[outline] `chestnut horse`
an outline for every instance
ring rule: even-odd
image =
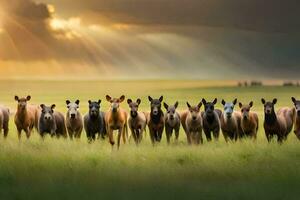
[[[108,95],[106,95],[106,100],[111,103],[109,111],[105,114],[106,129],[108,133],[110,143],[112,146],[116,143],[114,141],[113,132],[114,130],[118,130],[118,136],[117,145],[119,150],[121,135],[123,138],[124,145],[126,142],[126,140],[128,136],[127,117],[127,113],[124,109],[120,108],[120,103],[121,103],[125,100],[125,96],[123,95],[119,98],[113,98]]]

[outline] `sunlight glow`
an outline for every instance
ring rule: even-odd
[[[55,36],[58,38],[62,38],[71,39],[82,37],[81,36],[80,32],[82,28],[81,25],[81,19],[79,18],[71,18],[67,20],[57,18],[53,18],[50,22],[50,26],[53,30],[58,32],[59,33]]]
[[[81,19],[79,18],[71,18],[67,20],[57,18],[53,18],[50,23],[50,25],[53,30],[68,29],[79,29],[81,25]]]

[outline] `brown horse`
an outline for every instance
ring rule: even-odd
[[[182,113],[180,118],[182,125],[187,137],[188,144],[197,144],[203,143],[202,130],[203,129],[202,118],[200,109],[202,105],[202,102],[195,106],[191,106],[187,101],[188,110]]]
[[[128,124],[131,131],[131,134],[134,139],[134,140],[137,145],[141,142],[143,135],[144,130],[145,132],[147,122],[145,113],[137,111],[141,102],[141,100],[139,99],[135,100],[137,101],[135,102],[130,99],[128,99],[127,102],[129,106],[130,110],[130,116],[129,114]]]
[[[253,106],[253,102],[252,101],[247,105],[243,105],[240,101],[239,106],[241,110],[241,117],[242,115],[241,124],[242,136],[250,137],[251,138],[256,139],[257,135],[258,127],[259,123],[258,116],[256,113],[250,111]]]
[[[126,143],[126,140],[128,136],[127,117],[127,113],[124,109],[120,108],[120,103],[121,103],[125,100],[125,96],[123,95],[119,98],[113,98],[108,95],[106,95],[106,100],[111,103],[110,109],[109,110],[105,115],[106,129],[108,133],[110,143],[112,146],[116,143],[114,141],[113,132],[114,130],[118,130],[118,136],[117,145],[119,150],[121,137],[122,135],[124,144]]]
[[[30,105],[29,106],[27,102],[31,100],[31,96],[27,96],[26,98],[20,98],[17,96],[15,96],[15,99],[18,103],[17,111],[15,115],[15,124],[17,128],[18,134],[18,138],[21,139],[21,131],[24,130],[26,134],[27,138],[29,138],[31,134],[31,132],[34,127],[38,127],[38,121],[39,115],[38,117],[39,110],[38,106]]]
[[[295,109],[285,108],[280,108],[276,114],[274,106],[277,102],[277,98],[274,98],[272,102],[266,102],[264,98],[261,100],[264,106],[264,111],[265,115],[264,126],[266,136],[269,143],[272,139],[275,134],[277,137],[277,141],[280,143],[287,139],[288,134],[291,132],[293,125],[293,110]]]

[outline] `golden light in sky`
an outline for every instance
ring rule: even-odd
[[[58,18],[53,18],[50,22],[50,26],[54,31],[58,31],[63,30],[63,35],[61,34],[57,35],[58,38],[61,37],[68,39],[80,38],[81,36],[80,32],[82,28],[81,27],[81,19],[79,18],[71,18],[67,20]]]
[[[21,76],[30,68],[30,75],[40,74],[44,76],[55,77],[58,71],[63,75],[72,77],[76,74],[82,77],[82,72],[88,71],[100,78],[105,76],[120,77],[131,77],[133,73],[141,77],[184,77],[188,78],[227,77],[236,77],[243,73],[247,76],[269,76],[270,72],[277,71],[272,76],[285,74],[289,77],[291,71],[295,70],[300,62],[300,57],[292,52],[299,52],[300,40],[297,36],[299,26],[296,17],[297,13],[286,16],[278,15],[274,6],[274,12],[266,13],[260,5],[260,0],[249,0],[249,8],[239,1],[227,0],[209,1],[189,0],[189,4],[183,4],[181,0],[138,0],[134,5],[131,0],[124,0],[120,1],[104,0],[0,0],[0,65],[11,70],[0,74],[4,76]],[[255,67],[252,74],[243,72],[249,69]],[[249,15],[252,11],[255,15]]]

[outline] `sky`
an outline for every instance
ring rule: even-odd
[[[77,78],[88,79],[92,78],[103,79],[166,79],[170,78],[185,79],[297,79],[300,72],[300,1],[292,0],[140,0],[0,0],[0,78]]]

